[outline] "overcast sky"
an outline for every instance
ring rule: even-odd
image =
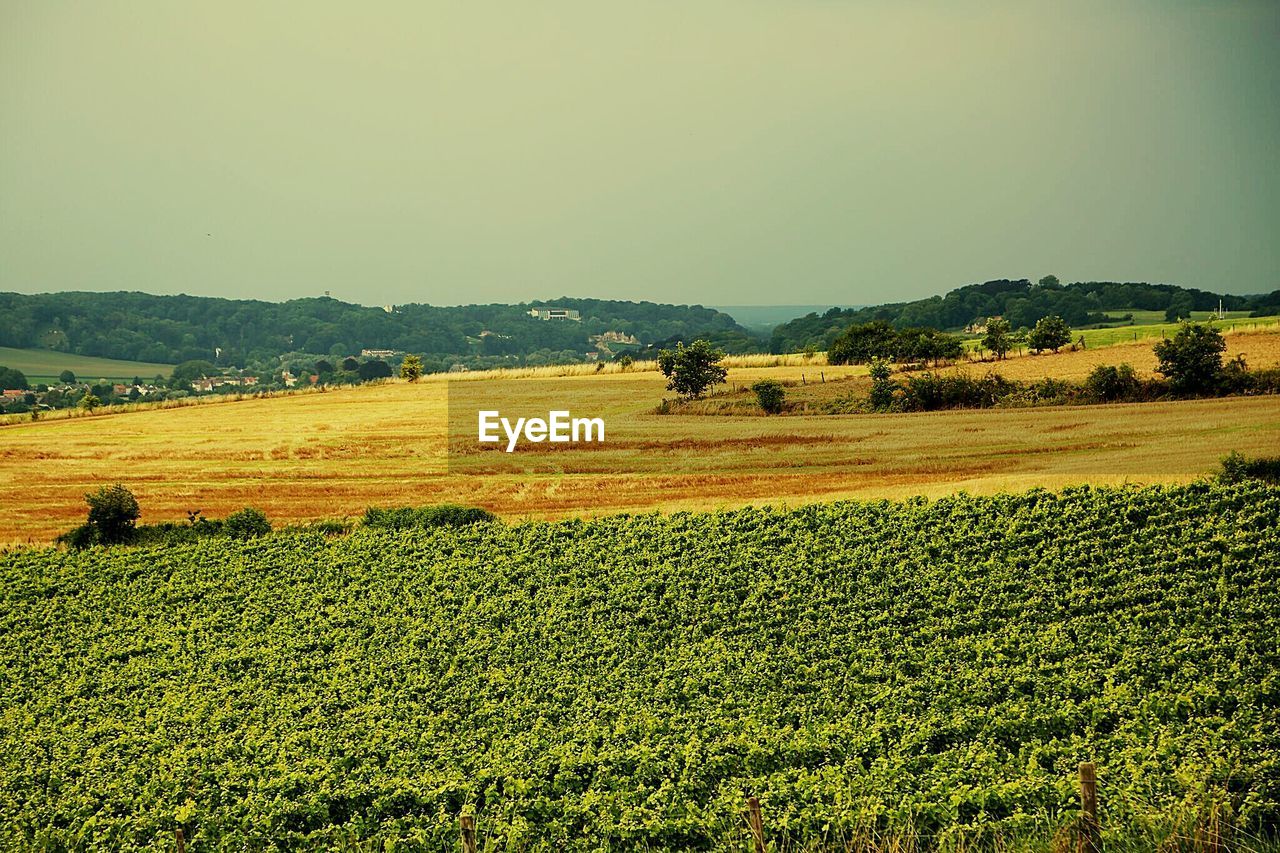
[[[706,0],[346,3],[0,0],[0,291],[134,290],[275,299],[323,293],[361,303],[522,301],[565,295],[713,304],[868,303],[922,296],[996,277],[1164,281],[1234,293],[1280,288],[1280,2],[903,2],[899,0]]]

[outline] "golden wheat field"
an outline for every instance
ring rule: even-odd
[[[105,483],[124,482],[139,496],[144,522],[181,521],[191,509],[216,518],[248,504],[262,508],[278,523],[358,515],[368,506],[460,502],[481,505],[511,519],[868,497],[996,491],[1093,483],[1184,481],[1210,472],[1225,452],[1274,453],[1280,448],[1280,397],[1259,397],[1098,406],[878,415],[755,417],[660,415],[654,411],[666,393],[662,378],[650,370],[574,371],[434,377],[415,384],[396,382],[295,395],[0,426],[0,542],[46,541],[84,518],[83,493]],[[607,420],[608,441],[594,449],[536,447],[529,453],[474,452],[449,454],[449,398],[466,425],[482,403],[521,413],[564,407]],[[955,369],[996,369],[1015,378],[1084,376],[1094,364],[1127,361],[1147,372],[1155,366],[1149,345],[1142,344],[1016,359]],[[792,383],[854,387],[866,373],[862,367],[832,367],[801,358],[781,365],[731,367],[728,390],[768,377]],[[1276,334],[1229,335],[1230,355],[1243,353],[1252,367],[1280,365],[1280,335]]]

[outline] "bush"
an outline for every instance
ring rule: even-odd
[[[904,386],[900,405],[904,411],[928,411],[959,408],[988,408],[997,405],[1006,398],[1022,390],[1020,385],[997,374],[990,374],[978,380],[965,375],[941,375],[928,372],[917,376],[908,377]]]
[[[1085,380],[1084,389],[1087,396],[1093,400],[1105,402],[1134,399],[1142,385],[1131,365],[1125,363],[1120,365],[1100,365],[1094,368]]]
[[[77,549],[87,548],[99,543],[97,527],[86,522],[57,537],[56,542],[70,548]]]
[[[97,492],[85,494],[85,499],[90,508],[87,523],[95,529],[97,541],[106,544],[114,544],[128,541],[134,532],[140,510],[137,500],[129,489],[121,484],[101,487]]]
[[[1261,457],[1249,459],[1234,451],[1221,460],[1221,471],[1216,479],[1225,483],[1236,483],[1248,480],[1259,480],[1270,483],[1280,483],[1280,457]]]
[[[497,517],[483,508],[446,504],[418,507],[383,508],[373,507],[368,508],[363,519],[363,526],[385,529],[398,530],[445,527],[462,527],[474,524],[495,521]]]
[[[774,380],[763,380],[754,384],[752,388],[756,395],[759,405],[767,414],[780,414],[783,410],[785,395],[785,390],[781,383]]]
[[[222,525],[223,532],[230,537],[238,539],[249,539],[271,533],[271,525],[265,513],[255,508],[246,507],[227,517]]]

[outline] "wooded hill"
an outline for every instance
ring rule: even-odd
[[[925,327],[943,330],[959,330],[981,318],[1000,315],[1009,321],[1013,329],[1032,328],[1040,318],[1056,314],[1074,327],[1107,321],[1105,314],[1133,310],[1170,312],[1174,316],[1186,316],[1192,311],[1214,311],[1221,305],[1227,311],[1250,311],[1260,315],[1280,313],[1280,291],[1254,296],[1223,294],[1165,284],[1099,282],[1080,282],[1062,285],[1052,275],[1034,284],[1028,280],[996,280],[960,287],[942,296],[854,309],[832,309],[823,314],[812,313],[776,327],[769,344],[772,352],[792,352],[810,348],[827,350],[836,336],[853,324],[881,320],[898,327]]]
[[[722,344],[740,348],[756,342],[728,315],[706,307],[588,299],[563,299],[514,305],[495,304],[442,307],[423,304],[394,305],[392,311],[348,303],[326,297],[273,302],[188,296],[161,296],[137,292],[32,294],[0,293],[0,346],[50,349],[82,355],[141,361],[174,363],[202,358],[223,365],[239,365],[292,352],[347,356],[365,349],[394,350],[438,357],[465,356],[520,356],[541,350],[584,352],[596,349],[590,337],[612,331],[636,337],[642,345],[672,338],[713,337]],[[579,320],[541,319],[529,315],[531,307],[577,310]]]

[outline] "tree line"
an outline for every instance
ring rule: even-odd
[[[913,301],[850,309],[833,308],[823,314],[813,313],[777,326],[770,339],[770,351],[779,353],[829,349],[850,325],[883,322],[896,329],[923,328],[961,330],[980,320],[999,316],[1009,323],[1011,330],[1032,329],[1041,318],[1054,316],[1075,327],[1108,321],[1106,312],[1124,309],[1165,312],[1165,320],[1174,321],[1188,318],[1191,312],[1216,310],[1220,303],[1226,311],[1249,311],[1258,316],[1280,313],[1280,291],[1254,296],[1222,294],[1164,284],[1101,282],[1060,283],[1055,276],[1046,276],[1035,284],[1026,279],[1013,280],[1001,279],[957,288],[944,295]]]
[[[641,344],[714,335],[743,346],[754,339],[727,314],[700,306],[588,299],[557,299],[542,303],[472,305],[447,307],[418,304],[390,306],[391,310],[348,303],[327,297],[299,299],[279,303],[181,295],[163,296],[132,292],[103,293],[65,292],[29,295],[0,292],[0,346],[49,349],[81,355],[159,363],[207,360],[221,366],[241,366],[295,352],[341,358],[369,349],[408,352],[439,359],[483,356],[499,361],[542,351],[583,359],[594,347],[590,337],[612,331],[634,336]],[[578,311],[579,320],[545,320],[529,315],[533,308],[555,307]]]

